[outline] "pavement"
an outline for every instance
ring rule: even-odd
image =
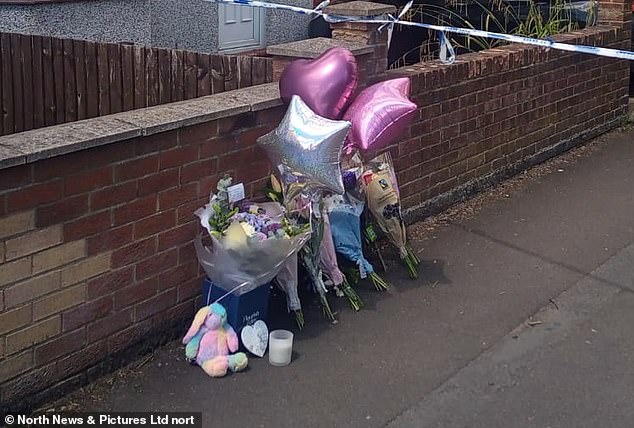
[[[410,240],[423,261],[420,278],[413,282],[391,257],[386,278],[394,285],[388,293],[375,293],[368,284],[359,289],[367,307],[355,314],[341,300],[333,301],[340,321],[335,325],[323,320],[313,302],[306,309],[306,328],[295,336],[293,363],[285,368],[271,367],[265,359],[251,358],[248,371],[218,379],[207,378],[199,368],[185,363],[181,344],[174,342],[125,369],[71,395],[52,406],[80,410],[141,411],[203,411],[204,426],[285,427],[631,427],[634,416],[634,212],[634,130],[616,132],[537,167],[441,215],[409,227]],[[271,328],[290,326],[280,296],[272,301]]]

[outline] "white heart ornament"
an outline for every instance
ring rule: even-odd
[[[261,320],[257,320],[253,325],[246,325],[241,331],[241,339],[244,346],[249,352],[258,357],[263,357],[266,351],[268,343],[268,328],[265,322]]]

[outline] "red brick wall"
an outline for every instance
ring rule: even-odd
[[[33,403],[81,384],[132,354],[182,334],[194,310],[201,278],[191,241],[199,229],[192,212],[207,199],[220,174],[230,172],[254,194],[264,185],[270,168],[265,156],[255,145],[255,139],[279,123],[284,108],[274,108],[112,144],[0,171],[0,403],[7,408]],[[627,99],[628,63],[515,46],[463,57],[453,66],[422,64],[403,70],[412,77],[414,99],[419,105],[419,119],[410,128],[403,142],[391,147],[399,174],[404,204],[413,213],[430,199],[501,171],[512,171],[516,163],[532,159],[543,149],[546,157],[617,125],[624,113]],[[616,31],[595,29],[584,34],[563,37],[566,41],[618,46]]]
[[[220,174],[229,171],[252,192],[264,186],[270,168],[265,156],[254,146],[255,138],[271,129],[281,118],[284,109],[278,108],[254,114],[246,114],[152,136],[125,141],[0,171],[0,404],[12,403],[52,386],[59,391],[85,381],[90,374],[86,370],[110,356],[116,356],[136,342],[149,340],[155,344],[183,333],[187,318],[192,317],[202,278],[191,241],[200,228],[192,213],[205,203]],[[169,330],[175,320],[176,330]]]
[[[571,54],[519,45],[513,45],[479,53],[461,56],[454,65],[446,66],[430,63],[423,63],[392,73],[411,76],[413,100],[419,105],[419,118],[409,129],[409,138],[390,148],[399,174],[404,206],[415,214],[417,207],[426,212],[431,199],[451,190],[455,191],[500,173],[514,173],[531,163],[552,156],[552,150],[563,150],[580,141],[586,141],[622,121],[627,113],[629,73],[628,61],[618,61],[592,56]],[[625,33],[596,28],[556,37],[559,41],[574,44],[583,44],[629,48]]]

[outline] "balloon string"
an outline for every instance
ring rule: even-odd
[[[497,33],[480,30],[430,24],[408,21],[388,16],[391,19],[327,14],[321,10],[311,9],[256,0],[203,0],[211,2],[249,6],[292,11],[298,13],[308,15],[322,15],[327,22],[333,23],[344,22],[368,23],[392,25],[396,24],[423,28],[441,32],[454,33],[485,38],[489,38],[559,50],[634,61],[634,52],[622,50],[584,45],[575,45],[557,42],[551,40],[539,39],[501,33]]]

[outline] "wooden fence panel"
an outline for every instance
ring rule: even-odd
[[[85,61],[86,85],[86,118],[98,117],[99,113],[99,101],[100,97],[99,86],[98,57],[97,45],[93,42],[87,41],[84,43]]]
[[[121,57],[122,79],[122,107],[123,111],[128,111],[134,109],[134,102],[135,98],[134,87],[134,72],[133,51],[132,46],[128,44],[121,45]]]
[[[194,52],[185,52],[184,79],[184,99],[191,99],[197,97],[198,79],[198,69],[197,54]]]
[[[273,82],[273,63],[272,59],[268,58],[267,57],[266,68],[266,83]]]
[[[237,78],[238,82],[237,83],[239,88],[243,88],[252,86],[252,71],[253,57],[249,56],[241,56],[237,58]]]
[[[266,58],[254,57],[253,56],[252,75],[252,85],[258,85],[266,83]]]
[[[146,55],[144,46],[136,45],[133,48],[133,53],[134,85],[134,108],[142,108],[147,106],[147,100],[146,83],[149,70],[146,71],[146,65],[145,61]]]
[[[3,134],[9,134],[14,132],[13,125],[13,99],[11,55],[10,48],[10,39],[8,34],[0,34],[0,61],[2,68],[2,72],[0,84],[2,88],[1,93],[2,97],[0,101],[2,109],[2,126]]]
[[[17,34],[11,34],[10,38],[11,50],[11,56],[13,84],[14,123],[14,132],[22,132],[24,129],[24,112],[23,108],[24,92],[22,76],[21,57],[20,53],[21,47],[21,37]]]
[[[183,51],[179,50],[171,50],[171,95],[170,102],[181,101],[184,99],[184,60]]]
[[[210,71],[211,65],[211,56],[207,54],[199,53],[196,59],[196,68],[197,90],[197,95],[198,97],[210,95],[211,93],[211,75]]]
[[[1,52],[1,47],[0,49],[0,136],[5,134],[4,133],[4,119],[5,113],[3,107],[3,88],[2,81],[4,78],[4,69],[2,65],[3,63]]]
[[[107,43],[0,32],[0,136],[36,128],[204,96],[272,81],[272,59],[249,56],[232,56],[192,52],[175,49],[152,48],[136,45]]]
[[[163,104],[171,102],[171,55],[169,51],[165,49],[159,49],[158,52],[159,88],[159,104]]]
[[[158,50],[155,48],[148,48],[146,51],[146,67],[147,81],[146,85],[147,97],[147,106],[152,106],[160,104],[160,85],[158,61]]]
[[[33,128],[39,128],[45,126],[44,112],[45,108],[44,93],[43,70],[43,38],[38,36],[34,36],[31,41],[32,53],[32,74],[33,78],[32,82],[33,94]]]
[[[99,43],[97,46],[97,59],[98,81],[98,106],[99,116],[107,115],[111,113],[110,106],[109,73],[108,52],[108,45]]]
[[[13,97],[13,89],[12,66],[10,44],[10,35],[4,33],[0,35],[0,55],[2,63],[2,80],[1,78],[2,91],[3,133],[6,134],[14,133]]]
[[[2,56],[0,52],[0,136],[4,135],[4,120],[3,99],[3,95],[2,82],[4,74],[3,68],[2,65]]]
[[[23,88],[24,131],[33,129],[34,106],[33,97],[33,75],[32,54],[31,37],[26,35],[20,35],[20,64],[22,76]]]
[[[76,95],[75,93],[77,121],[87,118],[86,79],[87,75],[86,62],[85,42],[80,40],[73,40],[73,50],[74,74],[76,89]]]
[[[225,82],[225,91],[229,91],[233,90],[238,89],[238,69],[237,58],[234,56],[223,56],[223,62],[225,74],[224,78]]]
[[[77,89],[75,79],[75,75],[73,49],[73,41],[70,39],[63,39],[64,71],[64,88],[65,122],[71,122],[77,120],[77,97],[76,99]]]
[[[120,46],[117,44],[110,44],[108,51],[109,80],[110,104],[110,109],[111,113],[117,113],[122,111],[122,96],[121,57]]]
[[[65,123],[65,118],[64,92],[65,90],[63,52],[63,39],[51,38],[52,44],[53,74],[54,83],[55,121],[56,124]]]
[[[44,119],[46,127],[56,124],[55,81],[54,67],[53,54],[52,37],[42,37],[42,60],[43,82],[44,106]]]
[[[224,63],[222,55],[212,55],[212,67],[209,74],[212,74],[212,94],[220,93],[225,91],[224,72]]]

